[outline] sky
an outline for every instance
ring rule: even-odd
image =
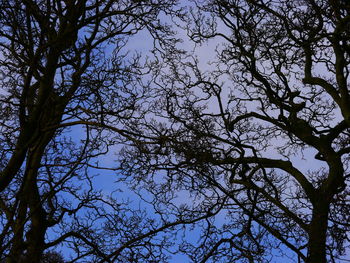
[[[123,191],[121,194],[122,198],[134,200],[135,208],[139,205],[138,197],[129,190],[127,185],[123,185],[121,182],[115,183],[118,178],[118,171],[97,170],[91,169],[91,173],[97,174],[93,182],[96,189],[100,189],[106,196],[112,194],[116,186]],[[143,30],[136,35],[132,36],[128,44],[125,48],[130,50],[130,55],[137,51],[145,57],[149,55],[151,56],[150,50],[152,49],[152,41],[151,37],[147,31]],[[213,67],[208,63],[215,58],[215,50],[217,45],[221,43],[220,39],[205,42],[202,46],[197,46],[195,50],[195,54],[199,59],[201,68],[205,71],[210,71]],[[309,150],[304,152],[304,157],[297,156],[291,157],[293,162],[302,172],[306,172],[310,169],[319,169],[324,163],[314,159],[315,151]],[[117,166],[118,152],[120,150],[120,146],[115,147],[110,149],[110,152],[106,155],[99,157],[100,165],[103,166],[113,167]],[[194,50],[194,45],[187,37],[184,31],[178,29],[180,38],[184,41],[179,46],[186,50]],[[77,140],[83,138],[84,132],[82,126],[78,126],[72,130],[71,135]],[[187,258],[181,255],[175,255],[169,263],[183,263],[190,262]],[[280,157],[272,148],[265,154],[269,157]],[[276,258],[271,262],[282,263],[282,262],[287,263],[292,262],[285,258]],[[199,234],[199,232],[191,231],[189,239],[195,240]],[[217,218],[217,224],[221,224],[225,215],[223,214]],[[209,110],[217,111],[217,105],[214,103],[210,105]],[[64,248],[62,248],[62,252],[66,257],[69,252]],[[185,197],[179,200],[179,203],[187,201]],[[280,143],[276,140],[276,145]],[[287,249],[286,254],[290,253]],[[227,78],[225,81],[230,82]]]
[[[199,60],[201,68],[205,71],[210,71],[213,67],[208,63],[215,58],[215,50],[217,45],[221,43],[221,38],[207,42],[202,44],[204,45],[196,46],[195,53]],[[133,36],[132,36],[126,48],[130,51],[130,56],[135,51],[139,52],[144,56],[152,55],[150,53],[152,46],[151,36],[144,30]],[[118,172],[112,171],[91,171],[98,174],[94,181],[95,187],[102,190],[104,194],[108,195],[112,193],[116,185],[115,182],[118,177]],[[310,159],[315,153],[311,152],[306,154],[305,159],[301,159],[298,157],[294,157],[297,166],[302,168],[301,170],[305,170],[312,168],[316,168],[320,165],[317,161],[310,163]],[[109,154],[106,155],[99,158],[100,164],[102,166],[115,166],[117,157],[115,154],[121,148],[117,146],[111,149]],[[122,198],[129,198],[135,201],[135,207],[139,205],[138,197],[129,190],[127,185],[122,185],[122,183],[118,183],[117,187],[121,188],[123,192],[121,194]],[[183,41],[179,46],[186,50],[194,50],[194,45],[187,37],[184,31],[179,30],[179,35]],[[185,256],[179,254],[174,256],[173,255],[169,263],[184,263],[191,261]],[[283,258],[276,256],[271,263],[278,263],[282,262],[286,263],[293,262],[284,257]],[[199,231],[193,230],[190,235],[190,240],[195,241],[199,235]],[[225,215],[223,214],[217,218],[219,225],[224,219]],[[279,156],[276,152],[271,151],[270,153],[265,153],[270,157],[274,157],[274,155]],[[217,111],[217,105],[211,103],[211,108],[209,110]],[[288,250],[285,250],[286,255],[293,256]],[[180,202],[187,202],[186,197],[178,201]],[[230,79],[225,81],[230,82]]]
[[[310,171],[314,171],[320,169],[326,169],[324,162],[318,160],[314,158],[317,152],[311,149],[307,149],[302,152],[302,155],[290,156],[290,160],[293,162],[294,166],[298,168],[302,172],[306,174]],[[216,39],[205,43],[201,45],[196,46],[195,53],[199,60],[201,68],[205,71],[209,71],[213,69],[209,62],[215,59],[215,51],[217,47],[221,42],[221,39]],[[134,39],[129,47],[144,51],[147,53],[147,48],[151,47],[151,45],[145,44],[150,39],[146,32],[145,32],[134,37]],[[179,30],[179,34],[184,41],[178,46],[186,50],[193,50],[194,46],[192,42],[188,39],[184,31]],[[293,260],[289,260],[288,257],[293,258],[294,254],[287,249],[285,249],[286,257],[275,257],[271,263],[274,262],[278,263],[285,262],[285,263],[294,262]],[[281,156],[271,147],[266,153],[265,151],[266,157],[275,158],[280,158]],[[171,263],[190,262],[181,256],[179,255],[174,257]],[[209,110],[218,111],[215,104],[211,104]],[[321,72],[325,69],[321,69],[317,72],[320,74],[327,74],[327,72]],[[275,144],[277,147],[281,142],[276,139]],[[335,122],[340,119],[340,114],[339,119],[335,115]],[[229,83],[232,80],[226,79],[225,81]],[[344,262],[347,261],[345,255]],[[197,235],[194,232],[193,235]],[[342,260],[338,261],[342,263]],[[220,24],[219,27],[220,30]]]
[[[221,43],[221,39],[214,40],[195,46],[188,38],[185,32],[178,28],[178,35],[183,41],[178,46],[186,50],[194,50],[194,53],[199,60],[202,71],[208,71],[212,70],[212,65],[209,63],[216,57],[215,50],[217,45]],[[120,182],[116,184],[115,182],[118,178],[118,172],[114,171],[97,171],[91,170],[99,175],[94,180],[95,187],[102,190],[104,194],[108,195],[112,193],[116,187],[120,188],[122,191],[119,196],[123,199],[129,198],[134,201],[135,208],[140,204],[137,196],[133,192],[129,190],[127,185],[124,185]],[[153,48],[152,38],[146,30],[144,30],[131,37],[129,42],[125,48],[130,52],[130,57],[135,52],[141,53],[144,57],[151,56],[150,50]],[[118,146],[110,149],[110,153],[99,158],[100,166],[115,167],[118,153],[121,148]],[[283,262],[285,263],[294,262],[286,258],[295,256],[287,250],[285,250],[287,257],[279,257],[276,250],[276,256],[271,263],[279,263]],[[172,255],[172,259],[168,263],[184,263],[191,262],[186,256],[179,254],[175,255]],[[193,230],[188,236],[189,240],[196,242],[199,237],[199,230]],[[225,220],[225,214],[221,213],[216,220],[217,224],[222,224]],[[305,160],[297,160],[300,164],[301,167],[310,167],[310,162],[308,166],[303,165],[308,162],[308,156],[306,156]],[[187,196],[184,196],[178,200],[179,203],[188,202]],[[209,110],[217,111],[217,104],[211,104],[211,108]],[[276,153],[271,152],[268,157],[271,157]],[[67,253],[63,248],[63,253],[67,255]],[[315,163],[315,167],[319,164]],[[230,82],[230,79],[225,81]]]

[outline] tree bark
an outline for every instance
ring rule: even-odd
[[[329,202],[325,201],[320,198],[314,205],[312,216],[312,220],[310,224],[309,233],[308,255],[307,258],[306,263],[327,263],[326,258],[326,241],[328,220],[329,206]]]

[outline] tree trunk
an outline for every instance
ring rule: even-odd
[[[55,131],[53,130],[40,135],[42,136],[38,138],[36,145],[32,147],[28,154],[26,167],[23,180],[22,198],[21,202],[25,203],[29,210],[27,217],[24,221],[20,218],[22,220],[17,223],[23,227],[25,220],[30,221],[30,228],[26,234],[26,246],[23,245],[14,247],[12,252],[8,261],[10,263],[20,262],[31,263],[36,263],[40,262],[44,248],[45,242],[45,235],[47,228],[47,215],[43,205],[37,183],[38,172],[40,167],[41,160],[47,145],[53,137]],[[22,255],[23,259],[18,260],[18,255]],[[14,255],[16,255],[17,259],[13,262]],[[23,239],[19,239],[18,242],[24,242]],[[22,238],[23,230],[20,234]]]
[[[329,203],[325,201],[320,198],[316,204],[315,202],[312,216],[312,220],[310,226],[309,233],[308,254],[307,258],[306,263],[327,263],[326,258],[326,242],[328,219],[329,207]]]

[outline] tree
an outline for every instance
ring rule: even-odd
[[[203,69],[200,59],[182,52],[162,53],[163,64],[156,73],[157,96],[152,107],[144,108],[145,118],[129,122],[129,130],[143,131],[134,141],[133,145],[124,149],[122,164],[126,178],[132,176],[135,187],[146,188],[153,194],[153,200],[159,211],[177,217],[197,218],[207,215],[202,221],[196,223],[195,227],[202,229],[199,245],[184,239],[179,251],[190,254],[194,262],[268,262],[278,249],[287,257],[293,253],[299,262],[316,263],[337,262],[349,247],[349,157],[350,99],[349,95],[350,31],[350,7],[348,1],[312,0],[299,1],[239,0],[194,1],[184,24],[192,41],[197,44],[213,41],[217,44],[216,59],[209,68]],[[224,219],[225,223],[216,222]]]
[[[52,251],[47,251],[43,256],[41,261],[39,262],[44,263],[64,263],[64,261],[63,256],[59,253]]]
[[[46,251],[42,256],[40,263],[64,263],[64,259],[62,255],[60,253],[53,251]],[[4,259],[3,258],[0,262],[2,263],[6,263],[6,260]],[[19,258],[21,259],[17,259],[17,261],[23,260],[23,258]]]
[[[140,83],[140,77],[145,71],[138,55],[133,56],[122,50],[129,38],[142,30],[147,30],[157,45],[172,44],[170,28],[160,23],[159,14],[172,14],[177,12],[174,7],[175,1],[127,1],[97,0],[33,1],[1,0],[0,5],[0,88],[0,120],[1,124],[0,141],[0,213],[0,259],[9,262],[40,262],[43,252],[63,244],[74,252],[72,260],[83,260],[91,262],[125,262],[139,256],[138,262],[162,260],[165,256],[160,253],[166,246],[166,240],[154,239],[155,234],[169,227],[152,221],[139,209],[130,210],[125,201],[112,197],[108,198],[94,188],[94,168],[101,168],[97,159],[128,135],[119,127],[122,120],[127,121],[137,108],[140,99],[146,96],[147,86]]]

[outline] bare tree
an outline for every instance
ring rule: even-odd
[[[209,69],[202,69],[200,58],[174,52],[163,54],[163,68],[159,68],[156,81],[159,96],[155,99],[153,107],[146,107],[144,119],[138,119],[129,124],[131,130],[144,131],[143,135],[136,137],[133,144],[124,149],[123,170],[135,185],[149,190],[160,213],[167,213],[175,216],[197,218],[206,214],[205,219],[198,221],[194,227],[202,230],[198,243],[184,240],[178,251],[186,253],[196,262],[270,262],[271,256],[279,253],[287,257],[294,253],[296,260],[311,263],[337,262],[349,247],[349,147],[350,109],[349,84],[350,42],[350,7],[348,1],[312,0],[279,1],[259,0],[209,0],[205,1],[194,1],[185,22],[190,39],[198,44],[215,41],[217,54]]]
[[[94,169],[102,168],[97,159],[112,147],[125,139],[128,135],[119,125],[122,120],[127,121],[138,107],[139,100],[147,95],[147,84],[140,82],[140,77],[145,71],[140,62],[140,55],[132,56],[123,50],[129,37],[145,29],[158,45],[171,45],[173,41],[169,27],[159,22],[159,14],[175,13],[175,1],[73,0],[60,1],[2,0],[0,4],[0,101],[0,157],[0,259],[9,262],[40,262],[43,252],[63,244],[73,252],[71,261],[100,262],[140,262],[163,261],[166,256],[160,252],[167,246],[166,238],[152,239],[157,233],[180,222],[153,222],[139,209],[131,210],[125,201],[111,197],[107,198],[94,187]]]
[[[45,252],[40,262],[43,263],[64,263],[64,259],[62,255],[60,253],[52,251]]]

